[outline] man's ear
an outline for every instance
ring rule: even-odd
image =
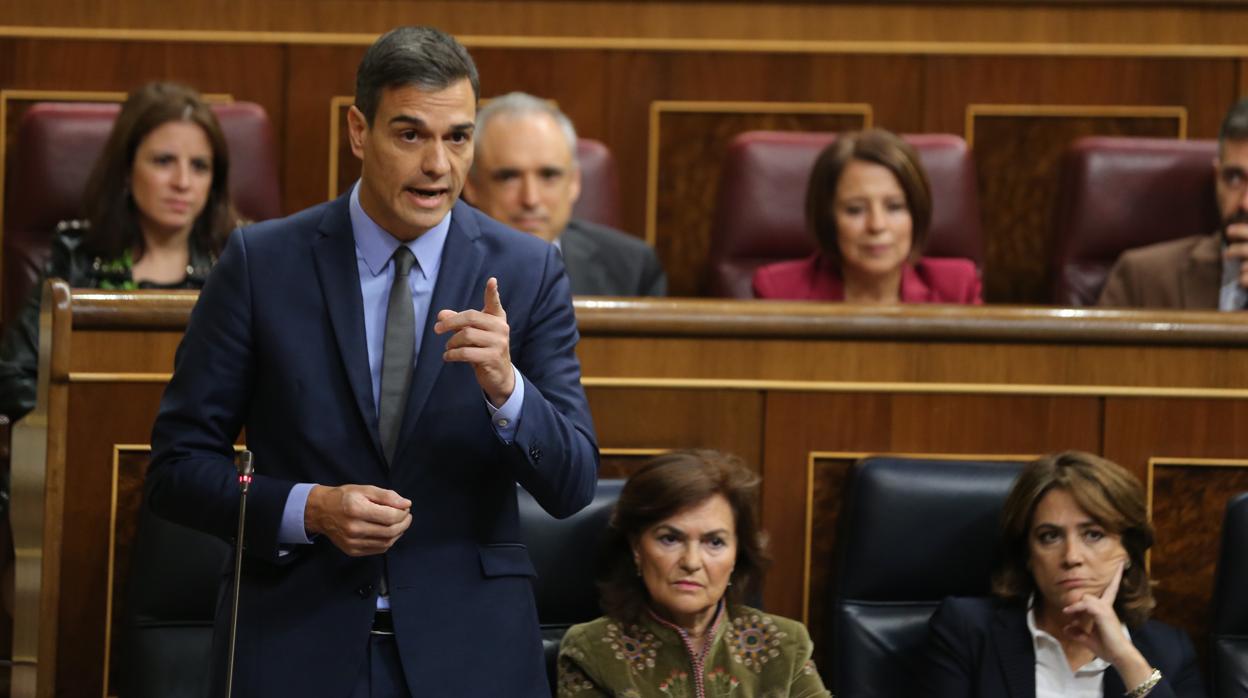
[[[363,150],[369,134],[369,126],[365,117],[356,105],[352,105],[347,113],[348,136],[353,154],[359,159],[363,160]]]

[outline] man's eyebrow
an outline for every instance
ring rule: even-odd
[[[400,114],[391,118],[388,123],[392,125],[399,124],[403,124],[415,126],[421,128],[426,128],[427,126],[426,122],[422,119],[418,117],[409,115]]]

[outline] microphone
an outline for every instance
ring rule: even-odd
[[[254,469],[252,452],[245,449],[238,453],[235,463],[238,474],[240,493],[239,517],[235,549],[233,584],[233,594],[229,630],[228,660],[225,697],[230,698],[232,691],[235,660],[235,651],[240,592],[242,556],[244,546],[245,518],[248,491],[253,479]]]

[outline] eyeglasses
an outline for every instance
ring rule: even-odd
[[[1218,169],[1218,178],[1225,187],[1232,190],[1240,190],[1248,186],[1248,174],[1243,167],[1232,165],[1228,165]]]

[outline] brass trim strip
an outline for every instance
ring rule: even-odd
[[[965,139],[969,148],[974,148],[974,120],[981,116],[991,117],[1026,116],[1051,117],[1073,117],[1109,118],[1116,117],[1143,118],[1176,118],[1179,123],[1177,138],[1184,141],[1187,137],[1187,126],[1188,116],[1186,107],[1180,106],[1091,105],[994,104],[973,103],[966,105],[964,128]]]
[[[642,388],[716,390],[864,393],[1028,395],[1041,396],[1144,397],[1218,399],[1248,399],[1248,389],[1178,388],[1155,386],[1063,385],[1030,384],[865,382],[744,379],[630,377],[601,377],[587,376],[582,378],[582,387],[615,389]],[[67,382],[84,384],[101,383],[166,383],[172,378],[172,373],[116,372],[87,372],[68,372]]]
[[[669,452],[674,449],[668,448],[613,448],[605,447],[599,449],[600,455],[608,456],[645,457],[658,455]]]
[[[172,378],[172,373],[144,373],[136,372],[132,373],[120,372],[70,372],[67,379],[69,383],[166,383]]]
[[[1248,399],[1248,389],[1174,388],[1154,386],[1064,385],[1029,384],[865,382],[734,379],[623,377],[584,377],[581,384],[587,388],[658,388],[704,390],[745,390],[750,391],[769,390],[799,392],[833,392],[856,393],[875,392],[909,394],[970,394],[1060,396],[1195,398],[1222,399]]]
[[[662,113],[792,114],[843,115],[857,115],[863,117],[864,127],[871,127],[873,120],[873,106],[868,103],[785,102],[728,101],[655,100],[650,103],[649,119],[646,200],[645,240],[651,247],[655,247],[657,236],[657,196],[658,190],[660,139],[660,121]]]
[[[1043,42],[969,41],[809,40],[729,38],[543,36],[460,35],[456,38],[468,48],[493,48],[639,51],[754,53],[974,55],[1167,57],[1190,58],[1236,58],[1248,56],[1248,46],[1241,44],[1190,44]],[[0,26],[0,38],[138,41],[176,43],[236,43],[349,46],[368,46],[378,37],[373,33],[213,30],[189,30],[16,26]]]
[[[339,195],[337,182],[338,174],[338,169],[340,165],[338,152],[340,145],[339,134],[341,126],[339,111],[343,106],[350,106],[354,104],[354,96],[348,95],[336,95],[331,97],[330,102],[329,162],[328,175],[328,200],[335,200]]]
[[[816,460],[860,460],[869,456],[908,458],[919,458],[931,460],[999,462],[1027,462],[1039,458],[1037,454],[1020,455],[1016,454],[964,454],[897,452],[847,452],[814,450],[809,452],[807,458],[807,485],[805,515],[804,558],[802,604],[802,623],[809,626],[810,589],[813,565],[813,514],[814,472]]]

